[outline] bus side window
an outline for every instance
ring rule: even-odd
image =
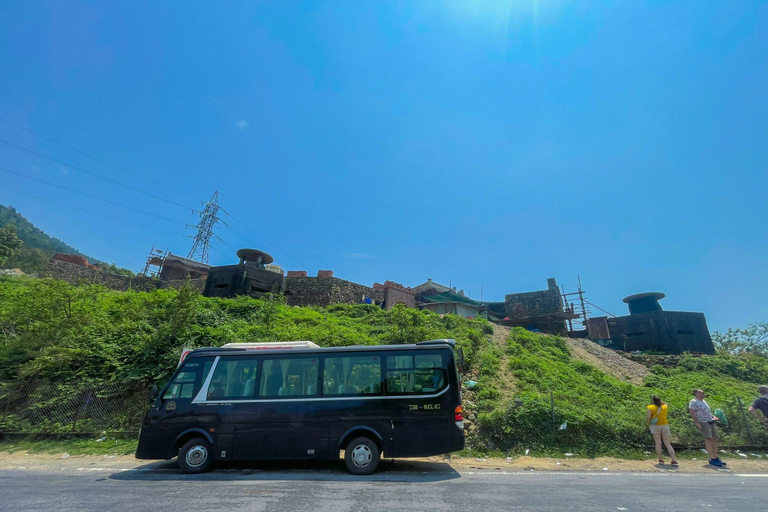
[[[317,396],[318,392],[317,385],[319,360],[315,358],[287,358],[285,359],[268,359],[263,362],[260,390],[260,397],[288,397],[295,396],[300,397]]]
[[[446,371],[444,364],[443,356],[439,354],[417,355],[391,356],[387,357],[387,394],[399,395],[433,393],[444,389],[446,385]]]
[[[326,357],[324,362],[323,381],[323,396],[342,395],[362,396],[369,395],[381,395],[382,387],[380,356],[353,356],[351,357]]]
[[[258,359],[250,357],[221,357],[217,366],[208,389],[207,399],[229,399],[233,400],[253,398],[255,389]]]

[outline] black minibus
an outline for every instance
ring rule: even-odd
[[[462,450],[465,444],[459,379],[454,354],[455,340],[428,340],[412,345],[360,346],[321,348],[310,342],[236,343],[217,348],[202,348],[187,353],[171,380],[151,401],[151,406],[142,423],[136,455],[137,459],[168,459],[178,456],[178,466],[184,473],[202,473],[217,461],[297,459],[336,459],[343,449],[346,466],[352,474],[370,474],[376,469],[383,453],[388,458],[436,455]]]

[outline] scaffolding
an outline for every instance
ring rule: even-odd
[[[609,316],[613,317],[616,316],[590,302],[586,297],[586,292],[583,288],[581,283],[580,276],[577,276],[577,292],[566,293],[563,285],[561,285],[561,295],[565,311],[572,314],[574,318],[568,320],[569,331],[574,332],[574,322],[581,325],[581,330],[587,331],[589,319],[592,315],[591,307],[593,307]]]
[[[164,251],[160,249],[156,249],[153,244],[152,248],[147,257],[146,263],[142,274],[146,277],[159,277],[166,257],[169,251]]]

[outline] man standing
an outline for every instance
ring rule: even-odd
[[[758,392],[762,395],[754,400],[748,410],[757,420],[764,424],[768,424],[768,386],[758,386]],[[762,413],[762,418],[757,411],[759,409]]]
[[[710,407],[704,399],[706,393],[701,389],[697,389],[693,391],[694,397],[689,403],[689,413],[694,421],[696,426],[702,434],[705,440],[705,445],[709,458],[709,465],[720,467],[727,465],[718,456],[718,435],[716,423],[720,419],[713,415]]]

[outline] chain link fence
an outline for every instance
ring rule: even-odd
[[[93,433],[105,431],[114,432],[137,432],[147,407],[148,388],[145,384],[137,381],[118,383],[55,383],[47,381],[29,381],[25,382],[0,382],[0,433]]]
[[[645,422],[645,403],[634,404],[618,401],[610,407],[597,407],[592,404],[581,403],[578,399],[566,393],[553,392],[548,394],[523,393],[491,409],[481,402],[473,404],[470,399],[465,426],[468,448],[480,451],[514,452],[526,449],[579,448],[588,452],[603,452],[605,447],[648,450],[655,443]],[[736,396],[710,406],[724,410],[728,423],[718,425],[721,448],[768,447],[768,429],[746,412],[751,400]],[[703,438],[689,416],[686,408],[670,408],[669,421],[673,443],[678,446],[698,448],[703,447]]]

